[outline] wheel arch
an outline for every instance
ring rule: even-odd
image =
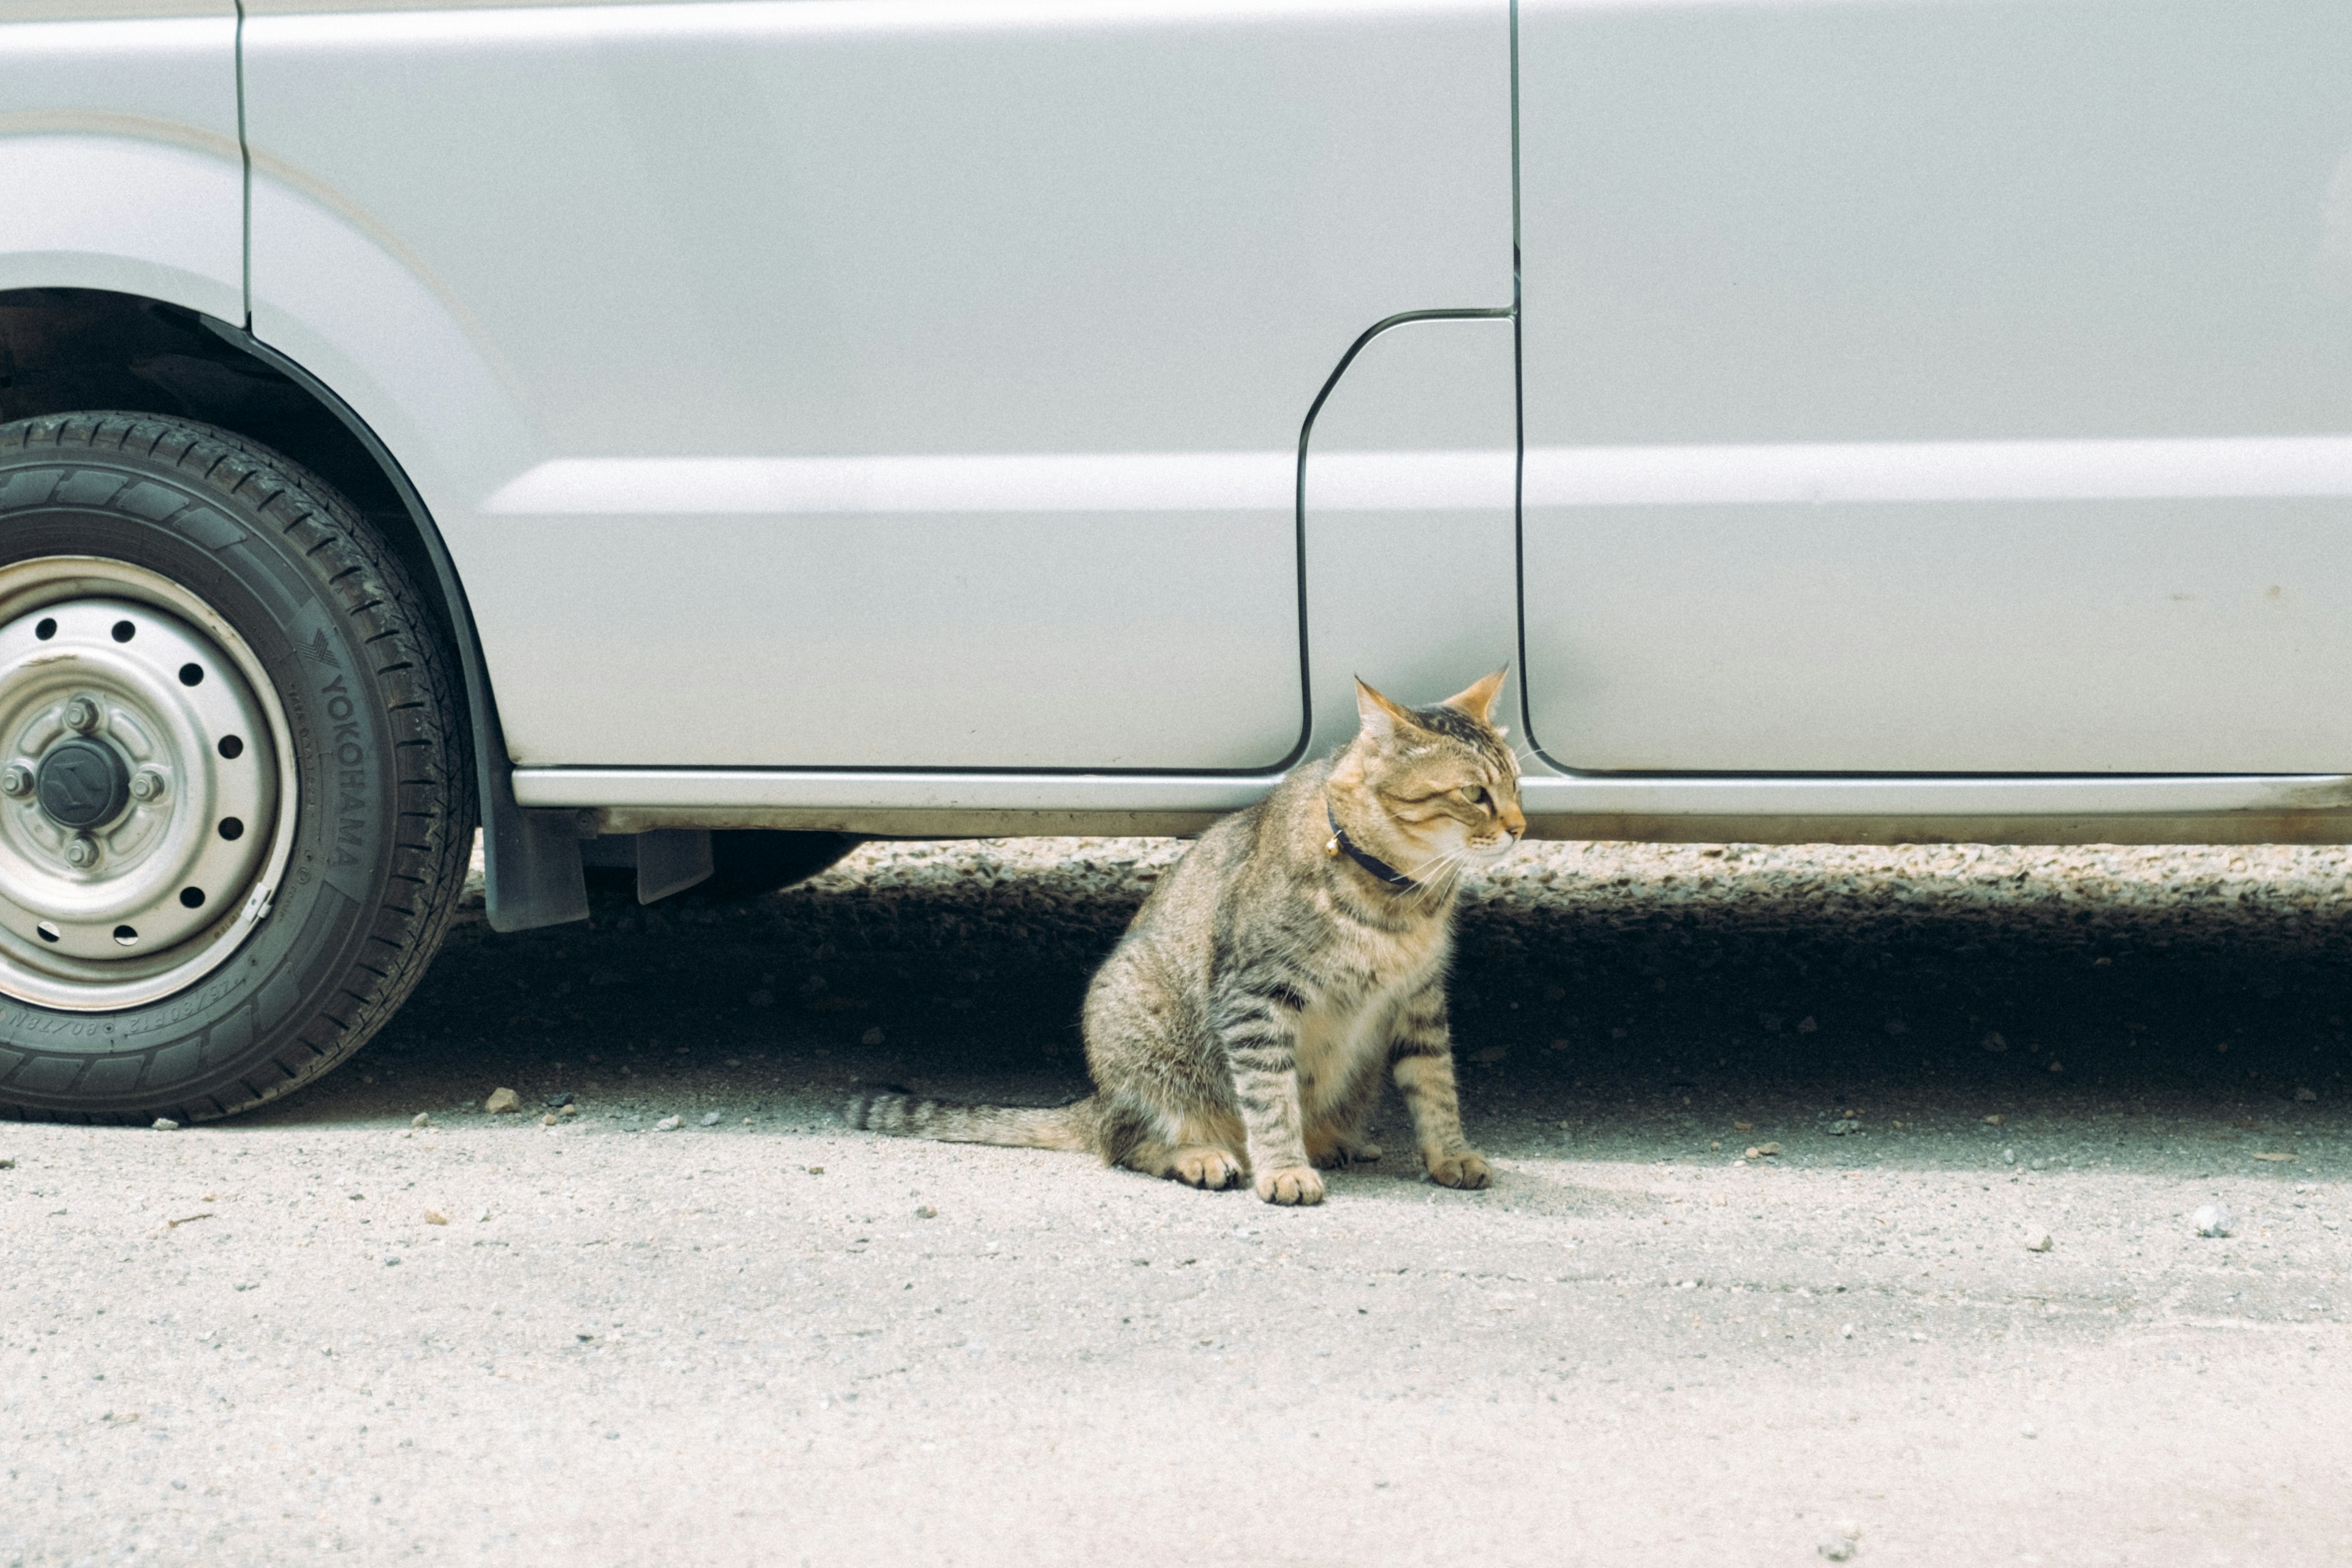
[[[0,419],[99,409],[171,415],[204,421],[269,448],[308,468],[341,491],[383,534],[431,605],[459,659],[485,841],[488,914],[496,930],[518,930],[581,918],[588,913],[576,837],[567,825],[517,807],[496,700],[460,574],[429,508],[394,452],[362,416],[321,378],[252,333],[188,304],[100,288],[25,288],[0,291]]]

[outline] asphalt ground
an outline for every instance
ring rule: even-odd
[[[1080,1156],[886,1141],[841,1129],[834,1108],[858,1083],[1040,1104],[1084,1091],[1075,1021],[1085,980],[1177,843],[1061,840],[869,847],[810,885],[737,904],[600,902],[593,923],[504,937],[462,923],[414,1000],[361,1058],[308,1090],[235,1121],[178,1131],[0,1127],[0,1563],[388,1561],[749,1563],[1213,1562],[2339,1563],[2352,1559],[2347,987],[2347,854],[2334,849],[2032,849],[1533,846],[1465,900],[1454,998],[1467,1128],[1498,1169],[1493,1190],[1454,1194],[1423,1182],[1392,1100],[1381,1164],[1337,1174],[1323,1207],[1289,1211],[1101,1169]],[[2231,1210],[2227,1236],[2197,1234],[2203,1205]]]

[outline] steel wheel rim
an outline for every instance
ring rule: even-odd
[[[180,994],[227,961],[266,916],[292,850],[298,794],[289,726],[277,694],[253,649],[227,621],[191,591],[142,566],[99,557],[50,557],[0,566],[0,994],[61,1011],[108,1013]]]

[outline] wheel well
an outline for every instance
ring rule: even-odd
[[[461,699],[472,739],[486,849],[488,917],[494,929],[510,931],[587,917],[577,839],[568,814],[525,814],[513,800],[509,763],[494,700],[455,567],[396,460],[332,393],[248,334],[183,307],[120,292],[79,289],[0,289],[0,421],[61,413],[111,411],[168,415],[199,420],[258,443],[312,471],[341,492],[373,526],[417,585],[465,673]]]
[[[194,310],[131,295],[86,289],[0,289],[0,422],[47,414],[110,410],[172,415],[200,420],[257,442],[312,470],[352,502],[393,550],[434,609],[444,636],[458,647],[458,615],[447,602],[428,546],[392,479],[335,412],[298,383],[210,331]]]

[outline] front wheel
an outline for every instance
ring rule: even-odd
[[[713,876],[690,891],[709,898],[736,898],[782,889],[814,877],[836,864],[865,840],[855,835],[812,831],[720,830],[712,832]]]
[[[312,1080],[363,1044],[420,979],[461,892],[474,816],[465,733],[446,636],[394,556],[349,503],[298,466],[210,426],[149,416],[100,414],[39,417],[0,426],[0,1115],[92,1121],[217,1119]]]

